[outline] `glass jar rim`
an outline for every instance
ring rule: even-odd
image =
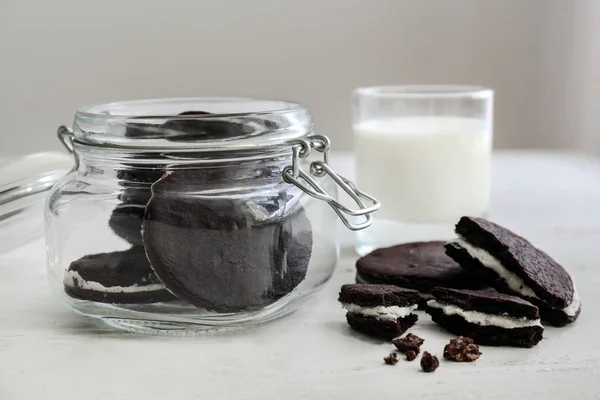
[[[312,120],[308,107],[297,102],[282,100],[259,99],[239,97],[183,97],[134,100],[89,105],[80,108],[76,111],[73,126],[73,142],[82,144],[134,148],[176,148],[213,149],[270,147],[285,143],[290,140],[304,138],[312,131]]]
[[[153,98],[89,104],[78,108],[75,114],[76,118],[99,118],[109,120],[113,120],[134,119],[138,121],[146,119],[150,120],[154,119],[176,117],[179,119],[208,119],[218,117],[236,117],[256,115],[281,114],[303,111],[307,111],[308,107],[298,102],[285,100],[263,99],[240,97],[175,97],[171,98]],[[126,113],[110,113],[111,110],[115,111],[130,108],[154,106],[167,103],[174,105],[181,105],[193,103],[242,103],[256,103],[260,102],[285,105],[285,107],[277,107],[265,108],[261,110],[253,110],[237,112],[230,112],[214,113],[202,115],[181,115],[176,112],[155,114]]]
[[[415,84],[411,85],[387,85],[363,87],[357,88],[354,92],[355,96],[363,96],[387,98],[415,98],[419,99],[430,98],[447,98],[451,99],[470,98],[489,98],[493,96],[494,90],[488,87],[473,85],[447,84]]]

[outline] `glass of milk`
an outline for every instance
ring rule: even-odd
[[[445,240],[452,237],[454,225],[461,216],[484,216],[488,208],[490,196],[490,178],[493,125],[493,90],[482,87],[447,85],[417,85],[413,86],[387,86],[359,88],[353,94],[353,123],[356,176],[358,186],[377,198],[382,204],[371,227],[357,233],[356,249],[360,256],[380,247],[421,240]]]

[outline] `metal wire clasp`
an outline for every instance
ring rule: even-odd
[[[61,142],[65,147],[69,153],[73,153],[74,151],[73,141],[74,135],[72,131],[67,127],[65,125],[61,125],[57,130],[57,136]]]
[[[288,183],[293,184],[312,197],[327,202],[337,214],[347,228],[354,230],[361,230],[371,225],[373,212],[380,208],[380,202],[370,195],[360,190],[346,178],[332,170],[328,163],[329,159],[330,141],[327,136],[314,134],[309,136],[305,139],[294,140],[289,142],[292,146],[293,155],[292,160],[292,165],[285,167],[283,171],[283,179]],[[359,208],[347,208],[324,190],[311,175],[319,178],[327,175],[353,199]],[[310,175],[300,169],[300,159],[308,157],[313,149],[323,154],[323,161],[315,161],[310,164]],[[364,217],[363,222],[357,223],[350,221],[349,216]]]

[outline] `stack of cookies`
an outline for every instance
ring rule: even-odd
[[[574,322],[580,314],[581,302],[572,278],[566,270],[547,254],[522,237],[501,226],[481,218],[462,217],[456,226],[457,238],[447,243],[438,241],[410,243],[377,250],[357,260],[357,284],[343,286],[339,297],[347,311],[347,319],[350,325],[365,333],[377,332],[377,326],[385,326],[385,335],[374,335],[381,337],[400,336],[407,328],[404,319],[394,334],[390,333],[390,317],[379,318],[371,312],[371,327],[364,327],[364,309],[347,306],[348,293],[353,287],[369,296],[382,291],[392,292],[396,288],[419,293],[419,309],[424,309],[434,322],[453,333],[471,338],[481,345],[532,347],[542,339],[543,324],[561,327]],[[379,296],[380,302],[369,302],[370,310],[389,306],[384,296]],[[363,323],[359,327],[355,322],[361,317]]]

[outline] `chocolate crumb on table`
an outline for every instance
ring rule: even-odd
[[[445,359],[457,362],[471,362],[477,360],[482,353],[479,350],[479,346],[469,337],[460,336],[450,340],[450,343],[445,346],[443,355]]]
[[[400,352],[405,353],[408,351],[412,351],[419,355],[420,350],[420,346],[424,343],[424,339],[421,338],[409,332],[405,337],[392,339],[392,342],[397,348]]]
[[[397,353],[390,353],[388,356],[384,357],[384,362],[389,365],[395,365],[399,361],[397,357]]]
[[[420,363],[421,367],[422,368],[424,372],[434,372],[439,366],[439,361],[437,357],[433,355],[432,356],[429,352],[425,351],[422,356]]]
[[[406,360],[411,361],[413,361],[417,356],[417,352],[416,352],[412,350],[409,350],[405,352]]]

